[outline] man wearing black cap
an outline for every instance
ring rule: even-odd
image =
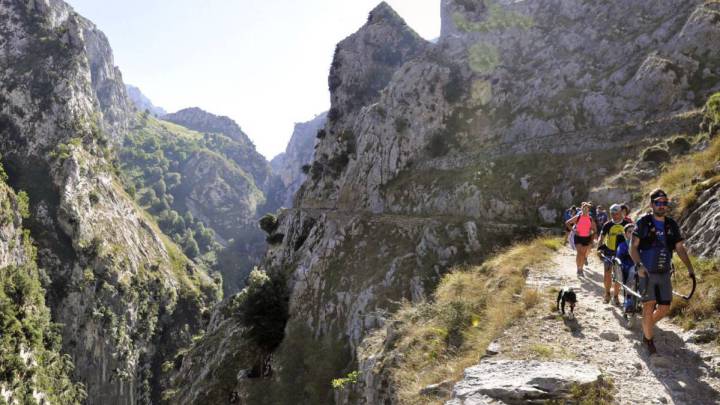
[[[639,219],[633,237],[631,256],[637,267],[640,278],[640,287],[643,305],[643,341],[647,347],[650,354],[656,353],[653,337],[653,326],[668,313],[672,299],[671,266],[672,255],[675,250],[687,268],[690,277],[694,277],[694,270],[685,248],[679,227],[673,219],[666,216],[669,202],[667,195],[662,189],[656,189],[650,195],[652,212]]]

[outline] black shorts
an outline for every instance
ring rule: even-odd
[[[589,236],[584,237],[577,235],[574,236],[574,241],[575,245],[579,245],[588,246],[591,244],[591,237]]]

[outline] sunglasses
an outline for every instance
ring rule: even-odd
[[[664,206],[668,206],[670,204],[669,201],[655,201],[654,204],[656,206],[660,206],[658,207]]]

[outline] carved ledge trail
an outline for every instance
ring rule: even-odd
[[[670,403],[675,404],[720,404],[720,355],[712,343],[703,345],[686,342],[687,333],[666,319],[659,322],[655,337],[659,355],[649,356],[641,341],[641,327],[639,318],[632,329],[628,329],[620,308],[603,303],[602,264],[597,257],[590,257],[590,269],[581,280],[575,276],[575,252],[563,247],[547,269],[529,272],[528,284],[537,288],[542,293],[554,288],[573,287],[579,296],[574,320],[560,318],[556,312],[550,314],[548,305],[538,305],[508,330],[497,341],[500,349],[495,358],[556,360],[561,359],[580,361],[598,367],[604,375],[611,378],[616,389],[615,402],[622,404]]]

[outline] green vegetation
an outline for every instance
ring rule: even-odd
[[[614,396],[616,390],[612,378],[601,375],[599,379],[594,383],[582,385],[578,384],[573,385],[570,391],[570,398],[560,401],[556,400],[548,401],[547,405],[558,405],[571,403],[581,405],[608,405],[616,403]]]
[[[490,74],[500,63],[500,55],[498,49],[492,45],[481,42],[471,46],[468,51],[468,62],[471,69],[475,72],[481,74]]]
[[[128,193],[136,196],[138,203],[155,217],[162,231],[171,236],[172,240],[180,245],[189,257],[194,258],[206,253],[219,251],[220,247],[215,241],[215,230],[202,221],[193,217],[187,205],[186,199],[192,185],[188,185],[181,174],[194,154],[201,153],[213,154],[227,164],[234,166],[227,158],[215,154],[211,149],[227,147],[231,142],[229,138],[216,134],[201,134],[171,123],[160,121],[150,116],[140,117],[142,125],[127,136],[120,152],[122,175]]]
[[[460,380],[464,369],[478,362],[488,344],[514,320],[539,301],[536,291],[525,290],[525,276],[530,269],[539,269],[547,263],[562,243],[551,238],[541,238],[528,243],[518,244],[498,254],[480,266],[458,268],[443,277],[431,301],[416,305],[406,304],[396,313],[391,324],[395,325],[393,349],[403,355],[397,357],[397,362],[389,371],[396,386],[400,402],[417,404],[432,403],[436,398],[423,397],[419,393],[422,387],[446,380]],[[515,299],[519,294],[523,300]]]
[[[354,371],[349,373],[346,377],[334,379],[331,382],[332,387],[337,390],[345,388],[349,385],[353,385],[357,383],[359,375],[359,371]]]
[[[29,232],[16,229],[17,233],[22,232],[21,240],[22,250],[26,256],[23,264],[0,267],[0,385],[10,392],[11,403],[33,404],[37,403],[32,394],[39,392],[44,393],[49,403],[77,404],[83,401],[86,396],[82,385],[73,383],[71,377],[74,366],[69,356],[60,354],[61,342],[59,327],[51,322],[49,309],[45,305],[45,292],[40,283],[40,273],[35,263],[36,251],[29,236]],[[18,210],[21,214],[26,215],[28,201],[25,193],[15,196],[4,183],[0,183],[0,197],[4,211],[8,201],[14,199]],[[12,250],[17,243],[14,239],[6,241]]]
[[[477,22],[469,21],[464,14],[458,12],[454,13],[452,17],[455,24],[460,30],[467,32],[487,32],[497,30],[503,30],[515,27],[522,29],[530,29],[533,25],[533,18],[510,11],[494,0],[483,0],[484,4],[487,9],[487,17],[482,21]],[[467,11],[474,11],[474,4],[472,10],[468,10],[468,6],[464,6]]]
[[[279,226],[277,217],[272,214],[266,214],[259,220],[260,228],[269,235],[273,234],[278,227]]]
[[[691,258],[697,276],[697,289],[693,297],[689,302],[682,299],[673,299],[670,314],[674,321],[687,330],[705,326],[716,326],[720,324],[720,259],[705,259]],[[674,289],[685,293],[690,291],[692,281],[687,277],[684,266],[676,256],[675,261],[676,269],[682,269],[678,271],[673,279]],[[716,339],[716,344],[720,344],[720,340]]]
[[[243,324],[248,328],[247,337],[256,345],[269,354],[280,344],[284,335],[284,330],[288,317],[288,311],[289,293],[285,277],[278,273],[268,274],[256,268],[250,274],[247,285],[240,293],[233,298],[238,308],[238,314]]]
[[[714,93],[708,100],[706,104],[706,115],[712,124],[716,125],[714,126],[720,125],[720,93]]]

